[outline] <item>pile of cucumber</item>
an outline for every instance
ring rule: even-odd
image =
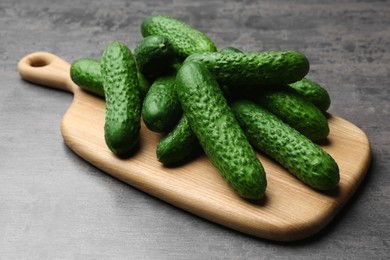
[[[134,152],[139,142],[141,119],[149,130],[164,134],[156,148],[157,159],[164,164],[184,163],[203,151],[223,177],[238,195],[246,199],[260,199],[264,196],[267,184],[265,171],[256,154],[257,149],[272,158],[300,180],[316,190],[331,190],[339,184],[339,169],[335,160],[316,143],[329,135],[329,129],[326,112],[330,105],[330,96],[323,87],[305,77],[309,70],[309,63],[306,57],[297,51],[277,50],[245,52],[233,47],[228,47],[218,50],[213,42],[206,35],[180,20],[165,15],[152,15],[143,20],[141,26],[142,39],[132,52],[125,43],[116,41],[109,44],[104,51],[100,60],[85,58],[74,61],[71,66],[70,77],[82,89],[105,99],[106,108],[105,127],[105,140],[109,149],[119,157],[124,157]]]

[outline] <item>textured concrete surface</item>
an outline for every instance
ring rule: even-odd
[[[390,1],[336,0],[311,1],[307,0],[281,1],[184,1],[174,0],[148,1],[16,0],[1,0],[0,5],[0,246],[0,259],[384,259],[390,255],[390,137]],[[294,49],[305,53],[311,62],[311,69],[308,76],[328,89],[332,98],[332,105],[329,111],[354,123],[366,132],[372,144],[373,159],[371,167],[363,184],[350,202],[331,224],[318,235],[304,241],[289,243],[277,243],[248,236],[214,224],[194,216],[119,182],[82,160],[64,145],[60,132],[60,120],[73,98],[70,94],[29,84],[20,79],[16,69],[17,60],[29,53],[40,50],[51,52],[70,62],[81,57],[99,57],[105,46],[112,40],[126,41],[132,49],[142,37],[138,27],[145,16],[154,13],[165,13],[182,19],[206,33],[220,48],[229,45],[248,50],[275,49]]]

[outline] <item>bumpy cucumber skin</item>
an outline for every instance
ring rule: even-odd
[[[216,51],[215,44],[203,33],[188,24],[181,21],[175,18],[169,16],[159,15],[153,15],[144,19],[141,25],[141,32],[144,37],[151,35],[162,35],[168,38],[172,45],[174,50],[178,57],[184,59],[188,56],[195,53],[207,52],[211,52]]]
[[[288,84],[302,79],[309,72],[309,63],[306,57],[302,54],[296,51],[265,51],[261,52],[224,52],[226,53],[214,52],[193,54],[186,59],[185,62],[196,62],[203,63],[215,77],[220,84],[225,84],[231,86],[251,86],[255,87],[268,86],[278,86]]]
[[[99,96],[104,98],[104,91],[101,80],[100,63],[99,61],[94,59],[88,58],[83,58],[75,61],[71,64],[70,71],[70,76],[73,82],[77,85],[82,89]]]
[[[142,117],[144,122],[148,129],[155,132],[164,132],[168,131],[174,127],[179,120],[182,114],[181,104],[178,99],[176,91],[176,74],[169,76],[161,77],[154,81],[149,90],[143,102],[142,111]]]
[[[327,119],[324,115],[314,104],[295,94],[285,91],[269,91],[260,95],[257,102],[273,114],[308,138],[313,141],[318,141],[327,137],[329,133],[329,127]]]
[[[340,178],[338,165],[332,157],[319,146],[314,143],[294,129],[284,123],[274,115],[253,102],[244,100],[240,100],[232,103],[232,110],[248,139],[253,145],[278,162],[290,172],[303,182],[312,187],[319,190],[329,190],[334,188],[338,185]]]
[[[167,37],[160,35],[151,35],[142,39],[142,40],[134,50],[134,56],[137,62],[138,68],[141,73],[151,78],[166,74],[166,73],[170,68],[169,66],[174,62],[175,56],[172,46]]]
[[[139,142],[139,138],[141,114],[141,102],[139,89],[139,85],[135,60],[129,48],[123,42],[112,42],[106,48],[103,53],[101,63],[101,72],[103,85],[105,94],[106,106],[106,114],[104,127],[106,144],[113,153],[119,156],[124,156],[133,150]]]
[[[203,149],[212,163],[219,171],[222,176],[241,197],[248,199],[259,199],[263,197],[266,189],[266,176],[262,165],[253,149],[249,143],[231,111],[223,94],[213,76],[204,65],[197,63],[185,63],[178,72],[177,77],[177,91],[184,113],[188,120],[192,130],[197,137]]]
[[[100,61],[95,59],[87,58],[83,58],[72,62],[70,70],[70,74],[72,81],[82,89],[89,92],[97,95],[104,98],[105,97],[103,85],[101,77],[101,72]],[[149,80],[142,74],[138,71],[137,73],[139,81],[140,94],[142,99],[144,98],[149,89],[151,84]]]
[[[167,165],[172,164],[179,163],[184,161],[199,153],[202,149],[197,138],[193,132],[185,115],[182,115],[181,119],[177,124],[167,135],[162,138],[158,144],[156,152],[157,158],[160,162]]]
[[[327,111],[330,106],[331,102],[331,100],[329,94],[326,89],[322,87],[317,83],[309,79],[305,78],[301,80],[293,83],[288,84],[287,88],[302,96],[307,100],[311,102],[320,109],[323,113]]]

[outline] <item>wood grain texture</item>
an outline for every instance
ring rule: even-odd
[[[158,141],[161,136],[150,131],[143,125],[141,131],[141,144],[137,152],[128,159],[119,159],[107,147],[104,140],[104,121],[105,109],[103,100],[83,91],[70,80],[69,73],[70,64],[51,53],[37,52],[26,56],[19,61],[18,68],[23,78],[34,83],[62,89],[74,93],[74,98],[61,123],[61,131],[66,144],[76,153],[87,161],[111,175],[139,189],[178,207],[214,222],[248,234],[272,240],[289,241],[306,238],[318,232],[332,220],[353,194],[363,179],[370,163],[371,155],[370,143],[364,132],[353,124],[337,116],[329,114],[330,136],[321,146],[335,159],[339,166],[341,178],[339,186],[336,190],[325,192],[315,191],[299,181],[280,166],[262,154],[257,153],[267,173],[268,186],[265,199],[258,203],[249,202],[240,198],[233,192],[204,155],[191,162],[175,167],[165,167],[157,161],[155,149]]]

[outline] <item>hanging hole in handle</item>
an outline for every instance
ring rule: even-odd
[[[37,68],[42,67],[48,66],[53,60],[54,59],[50,59],[52,58],[46,55],[33,55],[28,58],[27,62],[29,66]]]
[[[49,64],[48,61],[43,59],[38,58],[33,60],[32,60],[30,64],[30,66],[35,67],[43,67],[48,65]]]

